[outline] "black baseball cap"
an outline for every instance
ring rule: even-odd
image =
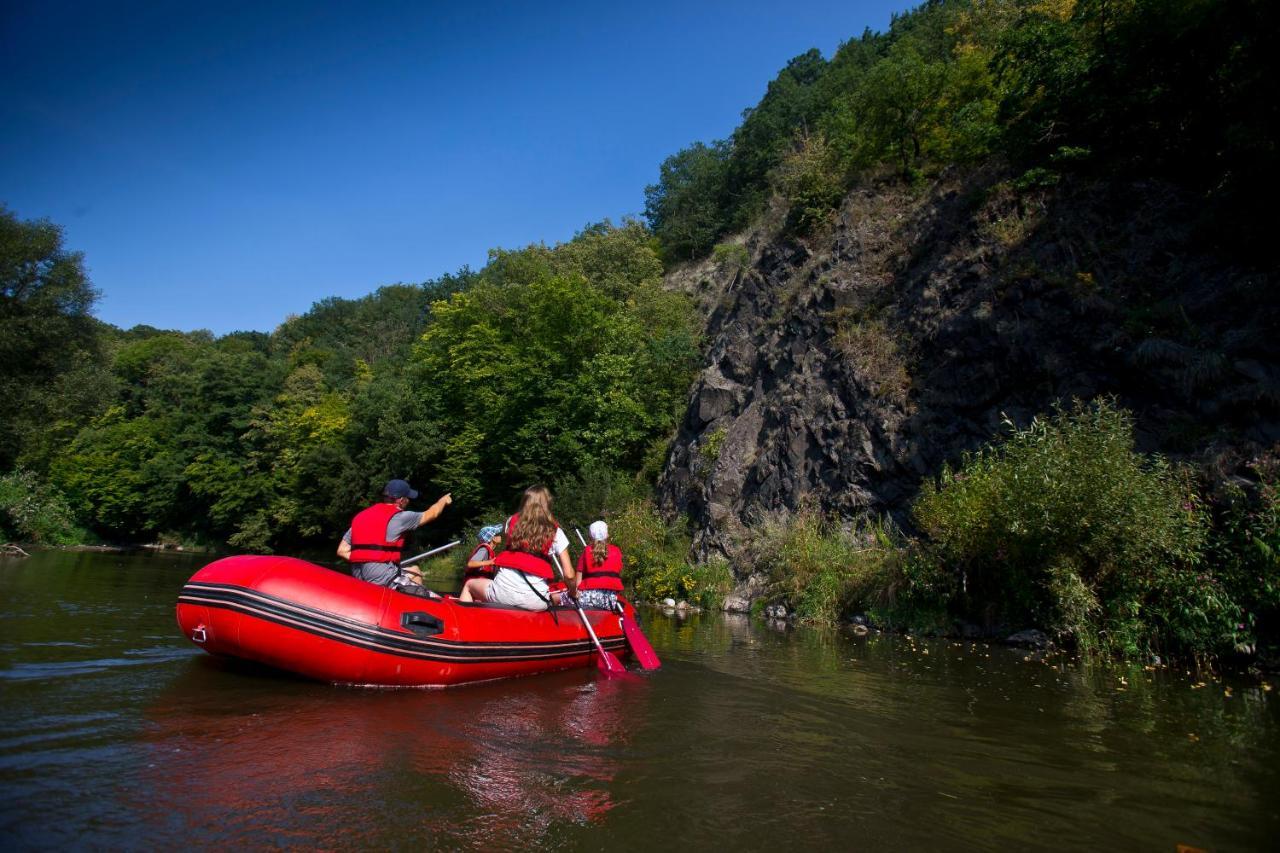
[[[383,494],[389,497],[398,498],[407,497],[411,499],[416,499],[420,493],[411,488],[408,482],[402,479],[393,479],[388,482],[384,488]]]

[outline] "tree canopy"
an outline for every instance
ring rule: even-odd
[[[521,487],[535,481],[559,482],[590,466],[635,469],[651,444],[670,433],[695,366],[696,328],[688,299],[661,288],[662,267],[647,229],[638,222],[593,224],[567,244],[494,251],[487,267],[420,284],[386,286],[361,299],[325,299],[269,334],[239,333],[218,337],[137,327],[125,332],[99,323],[88,314],[94,296],[78,256],[63,251],[56,226],[22,222],[4,214],[5,319],[6,389],[22,403],[3,422],[7,471],[18,465],[58,491],[76,517],[104,539],[204,540],[257,551],[339,535],[355,512],[391,477],[407,477],[422,489],[453,492],[458,501],[452,524],[508,503]],[[49,378],[92,385],[94,393],[73,397],[48,393]],[[57,423],[55,441],[39,426]],[[75,374],[94,369],[92,384]]]
[[[1158,176],[1204,192],[1220,232],[1245,245],[1261,234],[1265,201],[1277,186],[1275,64],[1267,61],[1264,42],[1280,23],[1277,5],[1263,0],[933,0],[894,18],[889,29],[844,42],[828,62],[813,50],[790,61],[727,140],[694,144],[672,155],[660,166],[658,182],[647,189],[646,215],[668,264],[707,254],[718,241],[762,212],[772,190],[802,210],[789,221],[803,231],[814,226],[815,197],[828,211],[850,187],[889,168],[907,178],[996,155],[1023,169],[1081,169],[1129,177]],[[829,184],[815,195],[813,181],[800,182],[798,195],[787,192],[797,157]],[[812,153],[820,148],[824,162],[815,166]]]

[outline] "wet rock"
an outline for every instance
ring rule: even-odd
[[[691,608],[687,601],[683,600],[679,600],[675,605],[676,610],[683,612],[687,611]]]
[[[669,608],[676,608],[676,601],[672,598],[665,598],[662,602],[662,606]]]
[[[1037,629],[1027,629],[1010,635],[1004,640],[1004,644],[1017,647],[1039,649],[1044,649],[1051,645],[1049,637],[1043,632]]]
[[[726,596],[722,604],[722,610],[729,613],[747,613],[750,611],[751,603],[750,599],[744,595],[733,594],[733,595]]]
[[[871,630],[864,624],[853,624],[850,629],[851,633],[857,636],[867,636]]]
[[[785,606],[780,604],[774,604],[766,607],[764,611],[765,618],[784,620],[788,617],[788,612]]]

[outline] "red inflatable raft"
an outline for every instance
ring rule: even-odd
[[[292,557],[240,556],[221,559],[199,570],[181,590],[176,616],[183,634],[210,653],[255,661],[329,683],[389,686],[444,686],[591,666],[597,653],[573,607],[534,612],[495,605],[462,603],[453,598],[429,599],[384,588]],[[617,614],[588,608],[585,612],[604,648],[617,654],[628,650]],[[634,619],[634,612],[627,603],[627,616]]]

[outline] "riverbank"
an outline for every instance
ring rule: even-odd
[[[637,593],[675,575],[678,596],[740,612],[779,608],[788,618],[813,623],[859,622],[888,630],[940,636],[1003,639],[1032,629],[1042,633],[1042,644],[1139,660],[1213,658],[1254,663],[1275,661],[1280,630],[1280,454],[1275,450],[1229,465],[1177,463],[1135,450],[1131,414],[1106,400],[1047,413],[1020,428],[1008,423],[1006,435],[925,484],[907,519],[859,521],[826,516],[811,505],[758,518],[737,543],[731,563],[714,560],[681,574],[672,567],[673,551],[688,543],[657,523],[623,525],[620,536]],[[731,589],[725,590],[725,573],[732,564]]]

